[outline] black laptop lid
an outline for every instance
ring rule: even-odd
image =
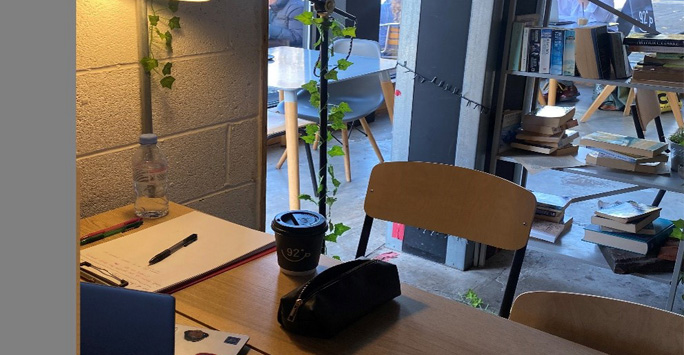
[[[117,287],[81,282],[80,323],[81,355],[134,355],[138,354],[153,355],[174,355],[175,310],[175,299],[169,295],[133,290]]]

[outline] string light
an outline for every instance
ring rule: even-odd
[[[489,108],[485,107],[481,104],[473,100],[472,100],[461,94],[461,89],[456,88],[456,85],[452,86],[447,83],[443,80],[438,81],[438,77],[434,77],[430,79],[418,73],[412,69],[407,66],[406,61],[402,63],[398,62],[397,63],[395,68],[400,66],[406,69],[405,73],[412,73],[414,79],[420,79],[420,84],[424,83],[428,81],[438,87],[443,88],[443,90],[457,96],[461,99],[466,101],[466,107],[471,107],[479,110],[483,114],[489,114]]]

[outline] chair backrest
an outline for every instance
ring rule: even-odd
[[[368,57],[375,58],[380,58],[381,56],[380,46],[378,42],[370,40],[364,39],[360,39],[354,38],[352,45],[352,52],[351,54],[355,55]],[[345,54],[349,51],[349,47],[352,40],[345,38],[336,40],[333,44],[333,51],[337,53],[341,53]]]
[[[615,299],[597,296],[565,292],[535,291],[521,294],[514,301],[509,319],[514,321],[604,352],[614,354],[684,354],[684,316],[652,307]]]
[[[420,162],[390,162],[376,165],[372,170],[366,195],[364,208],[367,215],[371,217],[456,236],[507,250],[517,250],[526,246],[536,206],[536,199],[530,191],[512,182],[484,172],[443,164]]]

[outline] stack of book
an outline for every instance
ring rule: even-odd
[[[592,223],[586,226],[583,240],[597,244],[645,255],[659,248],[667,239],[674,225],[670,220],[659,218],[661,208],[632,201],[622,201],[606,205],[598,209],[591,218]]]
[[[572,218],[565,219],[565,211],[571,201],[569,197],[556,195],[533,191],[537,202],[533,223],[530,234],[531,237],[553,243],[555,243],[559,237],[569,230],[572,224]]]
[[[666,143],[604,132],[595,132],[581,137],[580,144],[592,150],[585,158],[586,164],[634,172],[652,174],[666,174],[669,170],[667,166],[668,156],[664,151],[667,147]]]
[[[633,72],[632,81],[654,85],[662,85],[680,87],[684,87],[684,34],[665,34],[631,33],[623,41],[628,47],[630,51],[639,52],[652,53],[645,55],[643,60],[636,65]]]
[[[580,134],[576,131],[568,129],[577,125],[577,120],[574,119],[575,107],[545,106],[544,107],[523,115],[521,121],[521,130],[516,133],[515,140],[510,145],[511,147],[544,154],[559,155],[566,155],[577,153],[578,146],[571,144]]]

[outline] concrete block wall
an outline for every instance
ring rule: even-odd
[[[176,79],[171,90],[160,87],[157,76],[152,75],[152,98],[153,130],[159,137],[159,145],[169,160],[170,200],[252,228],[263,228],[264,208],[264,168],[265,102],[267,1],[212,0],[204,3],[181,2],[177,14],[181,19],[181,29],[174,33],[173,74]],[[81,216],[86,217],[134,202],[131,173],[131,158],[141,131],[136,14],[136,0],[77,0],[76,66],[77,165],[81,178]],[[154,0],[153,6],[157,9],[164,8],[167,2]],[[166,54],[156,52],[162,62]]]

